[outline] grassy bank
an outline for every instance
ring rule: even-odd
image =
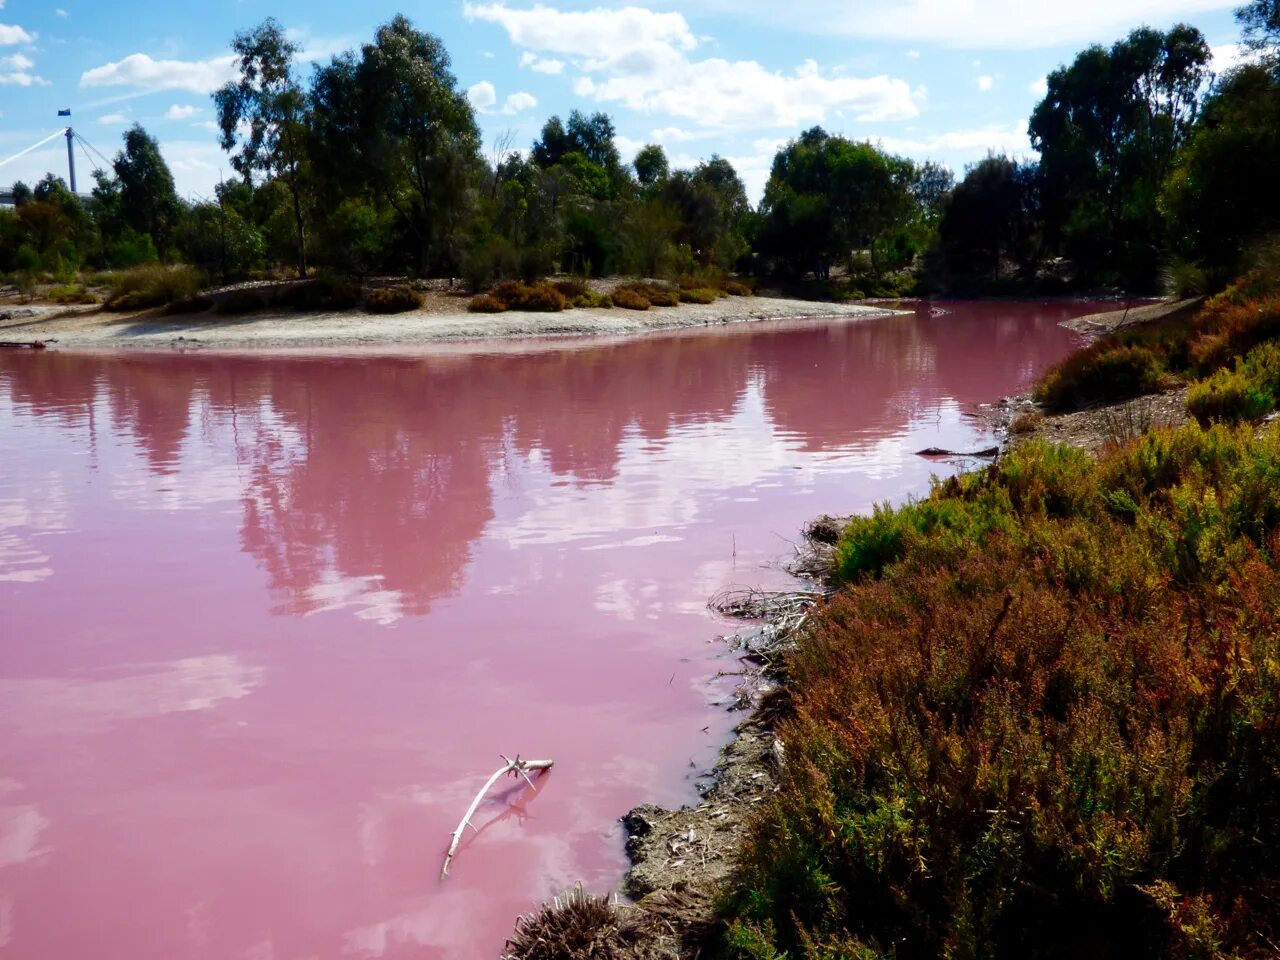
[[[1271,957],[1280,945],[1280,590],[1280,425],[1264,423],[1280,397],[1280,303],[1272,280],[1251,275],[1189,317],[1117,331],[1051,370],[1037,391],[1052,423],[1058,410],[1091,407],[1162,389],[1193,414],[1186,426],[1153,428],[1092,454],[1071,446],[1024,439],[992,467],[937,484],[928,498],[852,520],[838,533],[828,569],[835,588],[775,664],[782,690],[769,704],[778,790],[750,808],[733,864],[716,886],[716,918],[691,930],[684,944],[708,955],[747,958],[1118,957]]]
[[[1280,425],[1257,426],[1280,399],[1280,303],[1273,280],[1255,274],[1212,300],[1193,319],[1117,332],[1053,368],[1037,392],[1049,410],[1075,409],[1190,382],[1187,407],[1197,421],[1178,429],[1158,428],[1094,456],[1034,439],[1013,450],[996,466],[939,484],[927,499],[852,520],[837,542],[833,574],[840,587],[801,635],[784,669],[792,710],[777,730],[787,749],[779,793],[753,820],[725,895],[719,952],[739,957],[1263,957],[1280,950],[1280,650]]]

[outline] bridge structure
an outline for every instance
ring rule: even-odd
[[[9,163],[45,145],[60,136],[65,138],[67,147],[68,183],[71,192],[82,198],[86,198],[91,195],[78,191],[75,158],[75,146],[79,145],[83,154],[92,167],[95,162],[88,152],[91,151],[104,163],[104,169],[111,165],[107,158],[68,124],[20,151],[6,158],[0,160],[0,171]],[[0,187],[0,207],[14,207],[16,199],[12,187]],[[70,110],[61,110],[59,116],[70,117]]]

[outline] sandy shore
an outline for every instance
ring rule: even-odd
[[[152,315],[123,316],[89,308],[70,309],[35,306],[0,308],[0,341],[14,343],[42,342],[52,348],[216,348],[220,349],[322,347],[353,345],[408,344],[475,339],[606,334],[617,335],[755,321],[820,317],[862,319],[895,313],[887,308],[760,297],[733,297],[705,305],[686,304],[673,308],[654,308],[644,312],[615,309],[575,309],[559,313],[510,312],[496,315],[471,314],[462,309],[450,312],[422,311],[380,316],[357,311],[337,313],[261,313],[228,317],[209,313],[171,317]]]

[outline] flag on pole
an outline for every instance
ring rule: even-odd
[[[72,109],[68,108],[58,110],[58,117],[71,117],[71,110]]]

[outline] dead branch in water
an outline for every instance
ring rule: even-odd
[[[805,612],[825,594],[817,591],[770,592],[754,588],[726,588],[715,595],[707,602],[710,609],[724,616],[745,619],[778,619]]]
[[[504,775],[522,776],[536,791],[536,787],[528,775],[529,770],[546,770],[553,766],[555,760],[521,760],[518,754],[514,760],[501,756],[505,763],[491,775],[474,799],[451,836],[451,842],[445,857],[441,872],[441,879],[447,877],[450,864],[457,851],[458,846],[466,826],[476,829],[471,822],[471,818],[481,801],[494,784]]]

